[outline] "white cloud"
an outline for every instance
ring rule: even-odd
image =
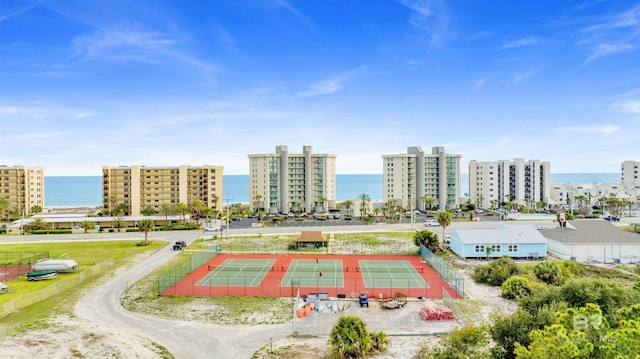
[[[341,80],[337,78],[334,78],[320,81],[310,86],[309,89],[297,94],[296,97],[306,97],[322,95],[326,95],[335,93],[342,89],[343,85]]]
[[[398,0],[402,5],[413,11],[410,18],[409,23],[413,26],[427,33],[431,36],[431,46],[439,46],[448,28],[449,21],[443,1],[437,0]]]
[[[611,134],[620,130],[620,126],[616,125],[604,125],[602,126],[568,126],[560,127],[560,130],[565,131],[580,133],[606,134]]]
[[[476,89],[483,87],[486,85],[488,78],[481,78],[483,79],[479,79],[475,80],[475,82],[473,88]]]
[[[599,58],[610,55],[623,52],[630,51],[635,49],[635,45],[622,43],[620,44],[599,44],[595,45],[590,54],[585,61],[585,65]]]
[[[584,30],[589,36],[588,38],[579,42],[579,44],[588,46],[588,55],[584,62],[586,64],[606,56],[632,51],[637,48],[640,37],[640,5],[636,5],[628,10],[623,12],[611,14],[607,14],[600,17],[598,22]]]
[[[216,70],[214,65],[198,59],[187,53],[177,48],[178,42],[164,34],[157,31],[147,30],[136,24],[126,24],[122,25],[116,25],[109,28],[99,30],[92,34],[79,36],[73,40],[72,45],[75,60],[79,62],[93,60],[93,61],[106,60],[125,63],[143,63],[156,64],[163,63],[173,60],[188,64],[208,72]]]
[[[294,97],[308,97],[322,95],[327,95],[335,93],[339,91],[343,88],[344,84],[354,80],[362,76],[368,69],[368,67],[361,67],[345,72],[341,73],[324,80],[319,81],[313,84],[307,89],[294,95]]]
[[[640,100],[632,100],[634,101],[621,102],[614,104],[614,107],[625,113],[634,114],[640,114]]]
[[[7,117],[14,114],[18,111],[16,107],[12,106],[0,106],[0,117]]]
[[[522,47],[531,45],[535,44],[539,41],[537,38],[533,37],[527,37],[529,38],[525,38],[511,41],[506,43],[501,46],[501,48],[505,49]]]
[[[539,69],[533,69],[527,71],[515,73],[513,75],[513,84],[518,83],[532,76],[541,70]]]

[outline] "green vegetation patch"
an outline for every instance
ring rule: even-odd
[[[53,284],[57,281],[74,282],[73,278],[77,280],[77,286],[64,286],[59,293],[22,309],[3,318],[0,322],[0,334],[9,335],[35,329],[46,328],[50,316],[58,314],[72,315],[73,306],[82,295],[107,273],[110,273],[118,266],[132,262],[141,255],[153,252],[167,244],[162,241],[151,241],[151,246],[137,247],[134,240],[118,240],[116,241],[80,241],[74,242],[7,244],[0,244],[0,252],[49,252],[51,258],[57,258],[61,255],[67,253],[71,259],[76,260],[82,268],[78,272],[60,274],[57,279],[29,282],[24,275],[9,281],[5,282],[10,289],[9,293],[0,296],[0,303],[5,303],[19,296],[33,294]],[[79,281],[80,273],[88,267],[99,263],[103,263],[113,258],[114,266],[104,271],[100,275],[87,277],[83,281]]]

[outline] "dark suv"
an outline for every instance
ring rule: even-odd
[[[173,250],[183,250],[187,246],[186,242],[182,241],[176,241],[173,246]]]

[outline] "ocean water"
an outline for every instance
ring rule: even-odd
[[[45,207],[102,206],[101,176],[45,176]],[[351,174],[349,175],[336,175],[336,199],[340,201],[357,198],[362,194],[368,194],[372,201],[382,201],[383,185],[383,174]],[[596,183],[620,183],[620,173],[560,173],[551,175],[553,184],[571,183],[586,185],[592,185]],[[225,202],[249,204],[249,175],[223,175],[223,183]],[[461,174],[461,195],[468,193],[468,174]]]

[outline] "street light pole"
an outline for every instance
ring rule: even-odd
[[[226,208],[227,212],[226,219],[226,234],[227,240],[229,237],[229,227],[230,223],[229,218],[229,203],[228,192],[226,197],[225,195],[225,197],[227,204]]]

